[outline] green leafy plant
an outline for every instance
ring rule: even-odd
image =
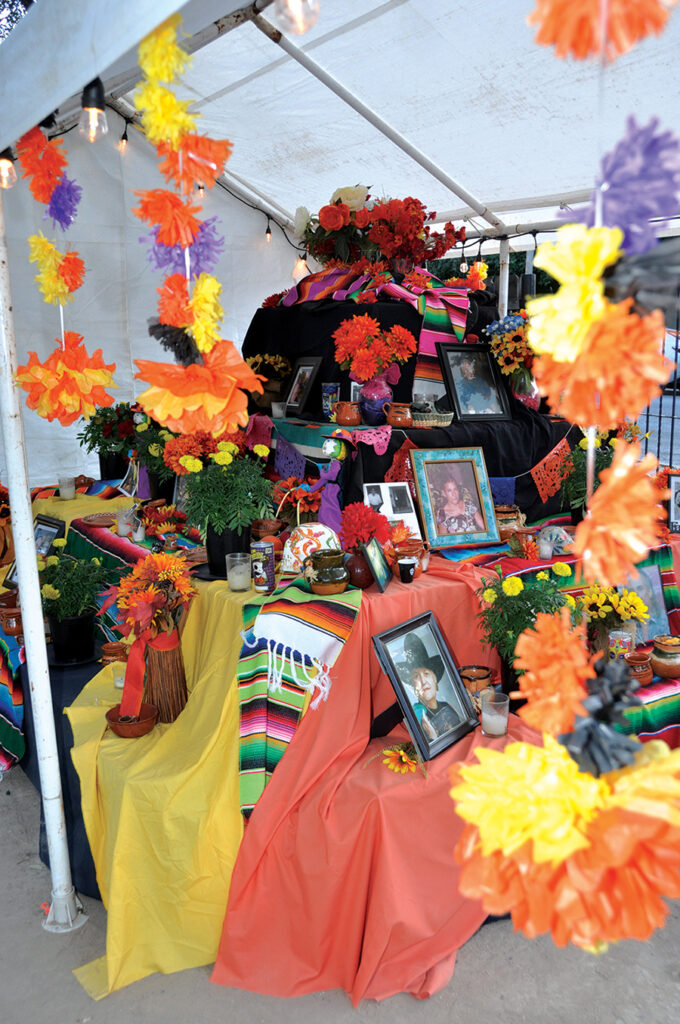
[[[587,455],[587,440],[584,436],[565,459],[563,466],[564,476],[561,483],[560,496],[561,507],[584,511],[587,503],[586,473]],[[596,437],[595,460],[595,467],[593,485],[594,492],[600,484],[599,473],[610,466],[614,455],[614,446],[607,440],[608,434]]]
[[[156,475],[160,481],[169,480],[173,475],[173,471],[166,463],[163,456],[165,444],[176,435],[160,425],[146,414],[140,412],[134,414],[135,425],[134,446],[136,458],[140,465],[145,466],[148,471]]]
[[[112,577],[118,578],[117,570],[105,569],[97,558],[86,560],[79,560],[64,552],[63,547],[66,542],[62,539],[58,539],[53,542],[56,553],[47,557],[39,573],[40,577],[43,611],[60,621],[72,617],[80,616],[88,611],[97,609],[97,595],[113,582]]]
[[[93,415],[86,423],[82,430],[76,435],[81,444],[89,452],[95,451],[102,455],[111,454],[126,454],[135,444],[135,432],[134,411],[130,403],[119,403],[109,407],[98,407]]]
[[[518,638],[523,631],[533,625],[539,612],[553,613],[565,605],[570,606],[575,614],[575,600],[560,590],[565,579],[571,575],[571,568],[563,562],[556,562],[550,571],[544,570],[520,577],[513,575],[504,577],[500,569],[496,568],[496,577],[488,581],[476,592],[481,602],[481,608],[478,614],[484,636],[485,644],[496,648],[501,657],[512,663]]]
[[[186,490],[187,498],[185,508],[189,522],[205,531],[208,525],[219,534],[227,527],[240,533],[256,519],[270,517],[274,509],[272,498],[273,483],[264,476],[267,448],[257,445],[254,449],[263,448],[266,454],[247,451],[240,455],[226,451],[215,453],[214,458],[208,457],[207,464],[195,471],[190,470],[186,478]],[[232,455],[231,461],[220,463],[219,459]]]

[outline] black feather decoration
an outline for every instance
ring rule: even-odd
[[[157,339],[163,347],[173,353],[176,361],[182,365],[187,366],[192,363],[201,361],[199,352],[194,342],[184,329],[173,326],[162,324],[155,320],[149,320],[148,334]]]
[[[618,303],[629,297],[634,299],[636,312],[643,316],[657,308],[663,310],[667,327],[674,328],[677,312],[680,308],[680,237],[667,238],[646,252],[623,256],[618,262],[604,271],[605,296],[611,301]]]

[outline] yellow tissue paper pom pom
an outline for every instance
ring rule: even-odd
[[[189,306],[193,312],[194,319],[187,329],[200,352],[210,351],[216,342],[220,340],[219,324],[223,317],[224,311],[218,300],[221,290],[221,283],[212,275],[203,272],[196,280]]]
[[[534,259],[534,264],[548,272],[563,285],[588,281],[594,284],[598,284],[604,269],[618,260],[622,254],[621,247],[623,233],[620,228],[589,228],[582,224],[567,224],[558,230],[556,241],[541,244],[537,249]]]
[[[174,14],[150,33],[141,41],[138,51],[138,63],[143,72],[148,79],[170,82],[183,73],[186,68],[191,65],[191,57],[177,45],[177,30],[181,22],[180,14]]]
[[[134,106],[142,113],[142,125],[147,138],[154,144],[166,142],[174,149],[178,148],[183,136],[196,131],[196,116],[190,114],[186,111],[192,101],[179,101],[172,91],[154,82],[146,81],[134,93]]]

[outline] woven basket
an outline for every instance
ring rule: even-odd
[[[171,723],[179,716],[187,702],[187,690],[181,649],[179,645],[173,649],[165,651],[146,646],[146,668],[144,688],[144,700],[158,708],[158,722]]]
[[[445,427],[451,425],[453,418],[453,411],[441,412],[434,410],[430,410],[426,412],[418,412],[412,409],[413,428],[422,428]]]

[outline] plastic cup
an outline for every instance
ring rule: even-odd
[[[504,736],[507,732],[509,708],[509,695],[494,690],[492,691],[483,691],[481,697],[481,716],[482,732],[485,736],[494,737]]]
[[[112,663],[113,679],[115,688],[123,689],[126,669],[126,663],[118,661]]]
[[[229,589],[236,592],[250,590],[252,573],[251,556],[249,552],[227,553],[226,560],[226,570]]]
[[[412,582],[414,578],[416,566],[418,560],[414,557],[407,557],[399,559],[398,563],[400,578],[402,582],[407,584]]]

